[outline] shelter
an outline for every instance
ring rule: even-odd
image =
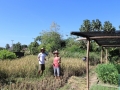
[[[87,53],[86,58],[87,56],[86,63],[86,68],[87,82],[87,90],[89,90],[89,51],[90,41],[93,40],[100,46],[105,47],[120,47],[120,30],[118,31],[119,30],[111,32],[99,31],[85,32],[71,32],[71,35],[76,35],[77,36],[84,37],[81,39],[86,39],[87,41]],[[80,40],[81,38],[80,39],[78,38],[77,40]],[[106,54],[107,54],[107,50],[106,49]],[[102,56],[101,58],[102,61]],[[102,55],[102,51],[101,54]],[[106,56],[107,59],[107,55]]]

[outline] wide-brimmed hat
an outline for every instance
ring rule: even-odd
[[[44,50],[44,48],[41,48],[41,50]]]
[[[46,49],[42,48],[39,50],[43,51]]]
[[[58,50],[57,50],[52,53],[54,54],[59,54]]]

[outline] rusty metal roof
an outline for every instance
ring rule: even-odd
[[[99,46],[110,47],[120,47],[120,29],[118,32],[118,30],[114,32],[108,32],[100,31],[96,31],[92,32],[94,31],[90,32],[71,32],[71,35],[74,35],[84,37],[88,39],[96,41],[96,42]]]

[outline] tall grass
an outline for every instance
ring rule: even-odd
[[[14,60],[10,60],[0,61],[0,74],[2,74],[6,75],[6,77],[33,77],[34,76],[36,71],[37,71],[37,67],[36,69],[37,65],[37,60],[36,56],[28,56],[26,57]],[[4,77],[1,77],[3,78],[5,77],[3,75],[0,75]]]
[[[46,61],[46,69],[44,73],[44,76],[40,77],[37,76],[38,68],[38,63],[37,56],[31,55],[28,56],[24,57],[19,59],[11,60],[0,61],[0,85],[1,89],[3,89],[14,90],[12,89],[22,90],[20,89],[25,90],[42,90],[42,88],[47,90],[54,90],[61,87],[62,86],[66,83],[68,78],[73,75],[78,76],[79,76],[86,72],[85,71],[86,67],[85,69],[86,64],[81,59],[77,58],[61,58],[61,76],[62,76],[60,81],[55,81],[53,77],[53,69],[52,65],[53,57],[49,58],[50,59]],[[20,79],[21,77],[21,81]]]

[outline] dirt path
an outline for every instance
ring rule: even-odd
[[[86,76],[81,76],[79,77],[73,76],[68,79],[68,83],[63,87],[60,89],[58,90],[87,90],[86,85]],[[90,82],[89,81],[90,88],[94,83],[95,85],[98,81],[97,76],[95,72],[95,67],[91,67],[90,70],[89,78]]]
[[[97,84],[98,83],[97,74],[95,72],[95,68],[97,67],[92,67],[90,71],[89,78],[90,78],[89,81],[90,79],[89,83],[90,87],[94,84]]]

